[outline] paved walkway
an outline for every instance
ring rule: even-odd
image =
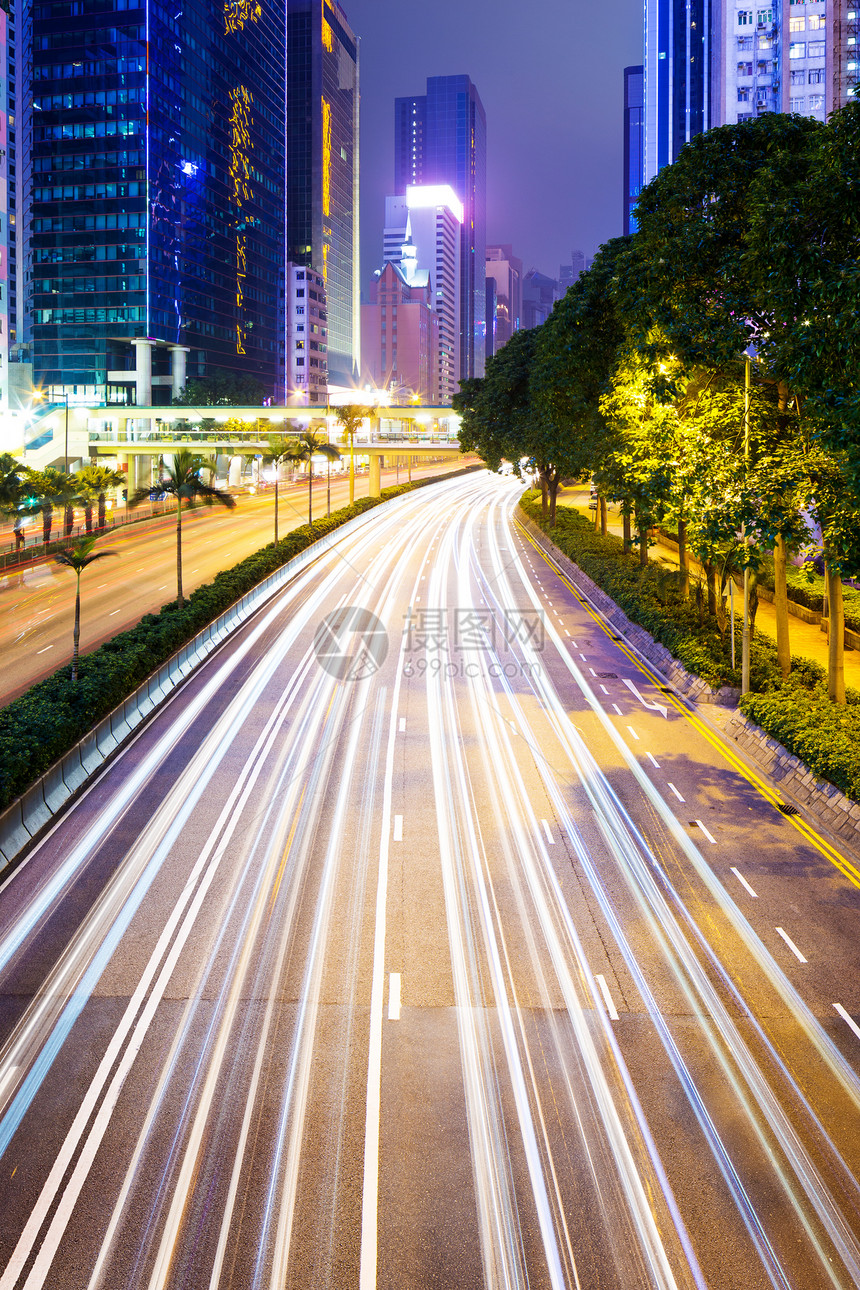
[[[817,625],[807,623],[791,614],[789,618],[791,653],[813,659],[827,669],[827,638]],[[594,512],[587,509],[588,489],[580,487],[560,487],[557,503],[577,509],[594,521]],[[776,641],[776,618],[774,606],[760,598],[755,627]],[[847,685],[860,689],[860,652],[845,649],[845,680]],[[649,547],[650,558],[668,566],[677,568],[679,564],[677,553],[673,548],[658,542]],[[620,514],[611,509],[608,518],[609,531],[618,536],[622,535],[622,522]],[[736,613],[742,613],[742,601],[738,597],[735,602]]]

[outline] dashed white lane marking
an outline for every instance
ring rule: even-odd
[[[596,673],[594,669],[590,667],[589,666],[589,671],[593,677],[596,677]]]
[[[403,815],[395,815],[393,823],[393,841],[403,841]]]
[[[777,926],[776,930],[788,947],[798,960],[799,962],[804,963],[808,961],[796,945],[788,935],[783,928]]]
[[[842,1005],[838,1003],[834,1003],[834,1008],[858,1038],[860,1040],[860,1028]]]
[[[716,845],[716,840],[701,820],[696,820],[696,823],[706,837],[711,843]]]
[[[401,1011],[401,974],[392,972],[389,977],[389,991],[388,1020],[399,1020]]]
[[[649,750],[646,754],[651,761],[654,766],[659,769],[660,768],[659,764]]]
[[[401,733],[406,731],[406,721],[405,717],[400,717],[399,722],[399,730]]]
[[[583,661],[587,658],[586,657],[584,653],[580,652],[580,656]]]
[[[547,821],[542,819],[540,822],[542,826],[549,844],[554,844],[554,839],[552,835]]]
[[[98,589],[103,589],[109,585],[106,583],[104,584],[100,584],[95,588]]]
[[[570,633],[565,628],[565,633],[568,638],[570,638]]]
[[[115,610],[110,613],[109,616],[114,616],[122,611],[119,610]]]
[[[615,703],[612,704],[614,705],[612,705],[619,716],[623,715],[623,714],[619,706]]]
[[[633,739],[637,741],[640,739],[638,735],[632,726],[628,725],[627,728]]]
[[[609,1017],[612,1021],[619,1020],[619,1015],[616,1009],[607,984],[602,974],[596,974],[595,977],[601,991]]]
[[[736,877],[748,893],[753,898],[758,898],[757,894],[748,882],[736,867],[732,866],[731,871]]]
[[[601,689],[604,694],[608,694],[608,691],[606,687],[601,684],[600,687]]]
[[[167,584],[164,585],[158,588],[158,590],[166,590],[167,588]]]
[[[675,795],[679,801],[683,803],[685,800],[677,789],[672,782],[668,782],[668,786]]]
[[[53,648],[53,645],[49,645],[37,651],[37,655],[43,653]]]

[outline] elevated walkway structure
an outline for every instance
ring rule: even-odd
[[[195,448],[207,455],[253,457],[269,452],[269,435],[288,435],[310,427],[320,431],[349,455],[335,407],[286,406],[276,407],[69,407],[68,447],[70,462],[100,460],[128,473],[130,489],[149,486],[160,457],[185,448]],[[371,496],[379,496],[381,467],[385,457],[406,463],[425,456],[457,458],[460,454],[458,438],[459,419],[450,407],[375,407],[355,436],[353,450],[357,460],[368,459]],[[24,463],[38,469],[55,462],[65,434],[65,407],[60,404],[41,415],[39,434],[25,450]]]

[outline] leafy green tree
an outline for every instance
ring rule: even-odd
[[[95,561],[108,557],[118,555],[118,552],[109,550],[96,552],[93,549],[97,537],[91,534],[80,538],[69,549],[59,552],[54,558],[55,562],[63,567],[70,568],[76,575],[75,612],[73,634],[73,651],[71,673],[71,679],[73,683],[77,682],[79,658],[80,628],[80,580],[82,571]]]
[[[28,467],[24,470],[23,489],[21,509],[23,513],[31,515],[42,515],[43,543],[47,546],[51,539],[54,510],[60,506],[65,506],[68,490],[68,477],[63,472],[51,467],[38,471]]]
[[[349,500],[351,505],[354,501],[355,484],[354,461],[354,438],[364,420],[374,416],[374,408],[356,404],[346,404],[333,410],[339,423],[342,428],[344,441],[349,447],[350,455]]]
[[[80,495],[84,504],[86,530],[88,534],[92,532],[93,506],[98,503],[97,528],[102,531],[106,526],[106,494],[109,489],[126,486],[127,476],[123,472],[98,464],[91,464],[78,471],[74,477]]]
[[[182,394],[173,401],[174,406],[233,406],[262,407],[265,399],[269,393],[263,383],[253,376],[247,375],[242,376],[231,373],[216,373],[206,378],[189,380]]]
[[[14,516],[16,520],[15,533],[16,541],[23,541],[23,533],[19,530],[18,521],[21,515],[25,469],[10,453],[0,453],[0,514]]]
[[[182,576],[182,503],[193,505],[196,501],[208,506],[218,504],[230,510],[236,507],[235,497],[225,491],[203,481],[200,477],[200,471],[207,465],[206,460],[186,449],[181,449],[173,455],[172,465],[165,460],[162,468],[161,489],[167,494],[177,498],[176,519],[177,600],[181,609],[184,603]],[[149,497],[150,489],[139,489],[129,500],[129,506],[136,505]]]

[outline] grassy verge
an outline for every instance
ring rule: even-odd
[[[640,624],[686,668],[716,688],[740,685],[740,668],[731,669],[729,636],[721,634],[715,618],[702,612],[693,599],[685,601],[679,595],[677,574],[652,563],[640,570],[637,555],[624,555],[621,538],[596,533],[591,522],[572,508],[559,506],[555,528],[545,528],[552,541],[621,607],[630,620]],[[739,702],[743,713],[805,763],[816,777],[827,780],[849,796],[860,802],[860,692],[849,689],[847,706],[838,708],[827,697],[825,671],[816,661],[793,655],[791,676],[784,682],[777,666],[775,643],[758,632],[751,641],[751,692]],[[543,529],[539,493],[526,493],[521,504],[527,515]],[[740,662],[739,641],[735,659]]]
[[[276,545],[268,545],[195,590],[180,609],[175,600],[81,658],[78,683],[70,682],[70,665],[66,665],[0,710],[0,809],[8,805],[171,656],[254,587],[310,545],[353,518],[391,498],[437,481],[438,476],[386,488],[379,499],[366,497],[313,523],[293,530]]]

